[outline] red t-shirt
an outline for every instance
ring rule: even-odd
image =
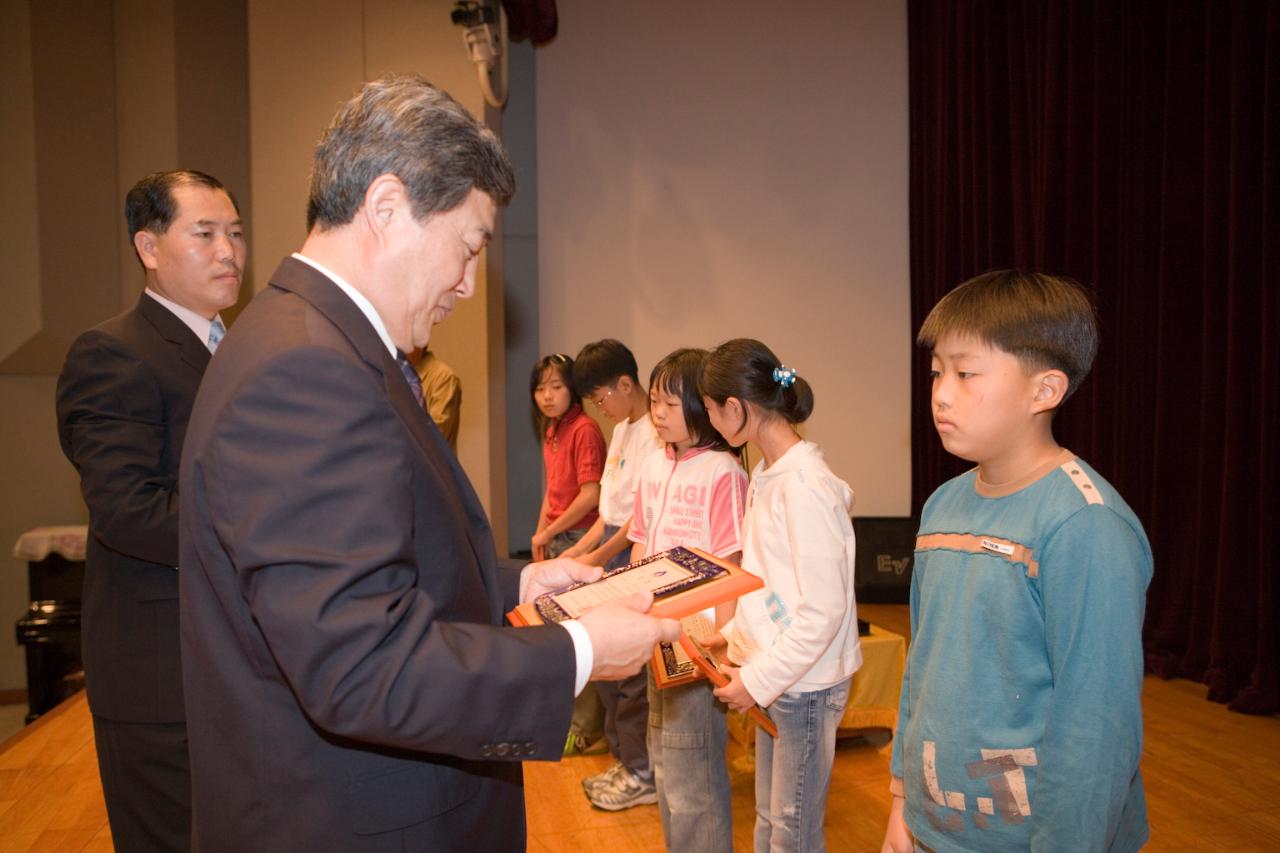
[[[581,406],[574,405],[557,422],[549,427],[543,445],[543,459],[547,482],[548,524],[558,518],[578,494],[582,484],[600,481],[603,472],[606,450],[602,432],[597,423],[583,412]],[[597,519],[598,511],[594,508],[570,529],[590,527]]]

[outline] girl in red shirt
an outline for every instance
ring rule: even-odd
[[[531,539],[534,561],[555,557],[576,542],[595,523],[606,450],[602,431],[593,419],[583,412],[580,395],[571,383],[573,359],[558,352],[540,359],[531,370],[530,381],[534,428],[542,443],[546,487],[535,533]]]

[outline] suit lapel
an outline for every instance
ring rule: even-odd
[[[169,310],[144,292],[140,295],[136,310],[157,332],[161,337],[177,349],[179,358],[196,372],[197,376],[202,376],[212,356],[207,347],[185,323]]]
[[[398,365],[368,319],[354,302],[326,276],[306,263],[291,257],[284,260],[271,278],[271,284],[298,294],[322,313],[346,336],[362,359],[380,374],[393,409],[440,480],[453,486],[455,502],[464,511],[466,536],[479,568],[488,597],[491,616],[494,621],[502,619],[503,606],[490,525],[471,484],[438,430],[414,397]]]
[[[453,484],[457,498],[466,516],[465,528],[468,541],[480,570],[489,602],[491,620],[501,621],[503,613],[502,591],[496,573],[497,569],[491,527],[481,504],[468,478],[438,429],[415,399],[399,366],[385,347],[381,347],[384,377],[393,409],[409,431],[440,478]]]
[[[463,506],[467,519],[467,535],[478,562],[489,600],[491,620],[500,625],[505,614],[502,587],[497,576],[497,562],[491,526],[479,498],[453,452],[436,426],[427,418],[430,434],[440,456],[446,464],[463,500]]]
[[[423,407],[419,406],[399,366],[384,346],[381,353],[384,381],[394,410],[441,479],[450,480],[452,476],[438,442],[434,440],[432,425]]]
[[[448,468],[435,452],[430,440],[429,423],[424,410],[416,402],[397,363],[368,319],[357,305],[325,275],[307,264],[294,258],[286,258],[271,278],[271,284],[298,294],[322,313],[345,335],[361,358],[380,375],[393,408],[432,465],[443,478],[448,477]]]

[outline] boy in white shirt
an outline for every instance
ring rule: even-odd
[[[630,350],[618,340],[606,339],[585,345],[574,361],[573,378],[577,391],[615,423],[601,480],[598,519],[580,541],[562,554],[608,570],[628,564],[632,544],[628,538],[634,502],[635,472],[649,455],[665,449],[649,417],[649,392],[639,381],[637,364]],[[584,791],[595,806],[612,811],[657,801],[646,743],[648,704],[644,671],[622,682],[594,682],[605,712],[604,732],[615,763],[604,772],[583,780]]]

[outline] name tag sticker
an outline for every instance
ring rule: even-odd
[[[997,542],[985,538],[980,540],[980,546],[984,549],[1007,556],[1013,556],[1015,552],[1014,546]]]

